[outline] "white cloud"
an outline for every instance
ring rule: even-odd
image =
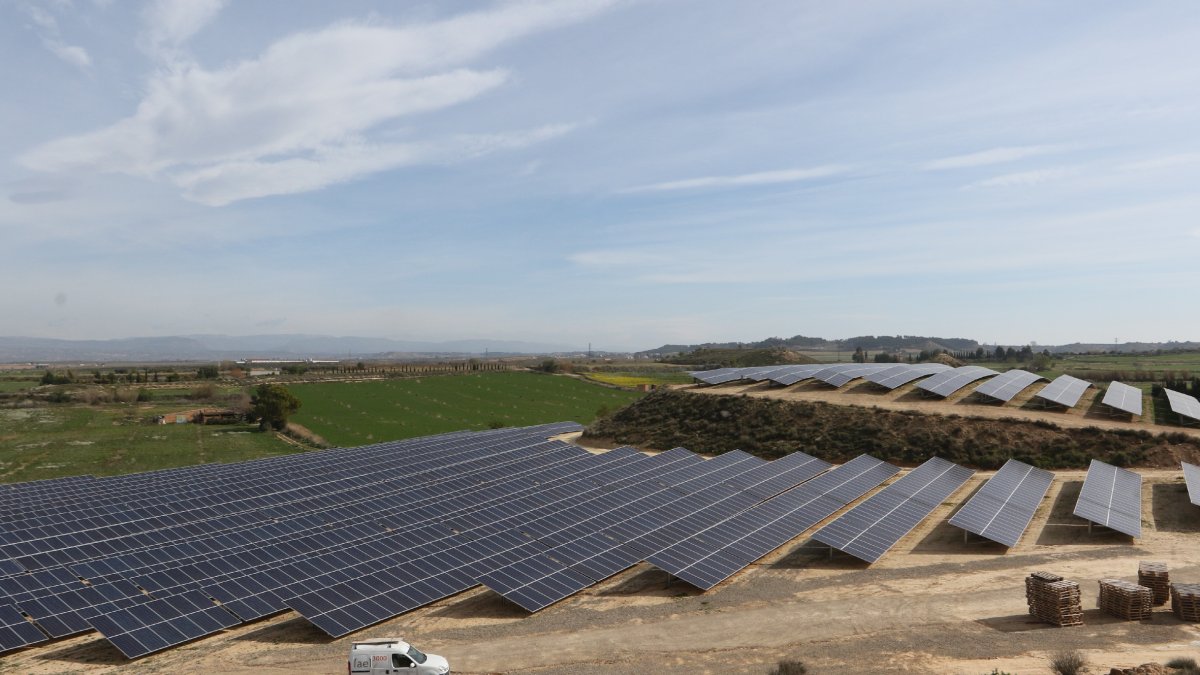
[[[209,23],[227,4],[227,0],[156,0],[145,7],[143,13],[144,31],[141,38],[145,48],[154,53],[168,52],[180,46]]]
[[[1118,168],[1128,171],[1151,171],[1168,168],[1175,168],[1193,165],[1200,162],[1200,153],[1180,153],[1131,162],[1123,165]]]
[[[310,156],[272,161],[253,160],[228,162],[206,168],[174,175],[173,181],[185,190],[185,196],[194,201],[213,206],[222,206],[238,200],[271,195],[298,193],[352,180],[361,176],[385,170],[430,163],[443,163],[482,156],[499,150],[518,148],[562,135],[571,129],[571,125],[553,125],[527,132],[470,136],[466,135],[438,142],[415,144],[369,144],[365,142],[347,142],[314,151]]]
[[[1018,187],[1028,187],[1063,178],[1076,173],[1075,169],[1060,167],[1004,174],[970,184],[967,188],[984,188],[995,187],[999,188]]]
[[[607,0],[572,2],[542,0],[502,5],[494,10],[463,15],[432,23],[400,27],[351,22],[289,36],[271,45],[259,58],[209,70],[177,56],[152,76],[134,115],[90,133],[50,141],[19,158],[26,167],[49,172],[112,172],[167,180],[184,189],[185,196],[210,204],[225,204],[238,199],[313,190],[374,172],[418,162],[452,161],[561,135],[567,127],[491,136],[479,135],[396,144],[374,142],[369,135],[387,122],[471,101],[505,83],[510,75],[503,69],[478,70],[458,66],[508,41],[586,18],[614,4]],[[148,14],[148,34],[158,46],[180,42],[204,25],[221,6],[215,2],[193,11],[179,10],[175,3],[158,3]]]
[[[1062,151],[1064,147],[1056,145],[1036,145],[1027,146],[1000,147],[978,152],[942,158],[925,163],[922,167],[925,170],[941,170],[978,167],[1011,162],[1031,157],[1049,154]]]
[[[788,183],[797,182],[843,174],[849,171],[849,167],[837,165],[827,165],[812,168],[779,170],[724,176],[710,176],[656,183],[628,188],[622,191],[626,193],[667,191],[733,187]]]
[[[36,27],[35,29],[43,44],[49,51],[61,60],[80,69],[85,69],[91,66],[91,58],[87,51],[81,46],[67,44],[61,36],[60,28],[56,17],[44,6],[26,3],[20,6]]]

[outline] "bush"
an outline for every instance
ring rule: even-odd
[[[795,660],[789,660],[785,659],[779,661],[777,665],[770,671],[768,675],[807,675],[808,672],[806,667],[802,662]]]
[[[1082,654],[1077,650],[1066,650],[1055,653],[1051,658],[1050,667],[1052,672],[1058,675],[1080,675],[1086,672],[1086,661]]]
[[[992,672],[985,675],[1014,675],[1006,671],[1002,671],[995,667]]]
[[[1165,665],[1170,668],[1178,670],[1196,671],[1200,670],[1195,659],[1188,657],[1178,657],[1168,661]]]
[[[203,384],[194,388],[192,392],[192,398],[199,401],[210,401],[216,398],[218,391],[216,386],[212,384]]]

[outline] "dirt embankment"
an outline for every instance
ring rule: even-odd
[[[1063,428],[1046,421],[968,417],[838,405],[806,401],[783,401],[744,396],[706,396],[670,390],[656,392],[595,423],[584,434],[584,438],[662,449],[681,446],[697,452],[717,453],[738,449],[772,459],[797,449],[831,461],[845,461],[865,451],[883,460],[914,464],[935,455],[976,468],[996,468],[1010,457],[1045,468],[1085,468],[1093,457],[1119,466],[1177,467],[1180,460],[1200,463],[1200,439],[1188,434],[1095,428]]]

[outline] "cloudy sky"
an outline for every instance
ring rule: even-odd
[[[1200,339],[1200,315],[1193,311],[1200,243],[1200,4],[1092,2],[553,0],[482,2],[0,0],[0,254],[3,264],[0,335],[88,338],[204,333],[248,334],[298,332],[418,339],[503,338],[614,348],[794,335],[925,334],[1002,343]]]

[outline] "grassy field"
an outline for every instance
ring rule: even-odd
[[[385,381],[293,385],[289,388],[303,403],[302,409],[292,418],[335,445],[348,446],[468,429],[485,429],[492,425],[517,426],[567,420],[590,423],[602,407],[614,411],[638,398],[640,394],[591,384],[575,378],[516,372],[508,372]]]
[[[127,404],[102,406],[51,406],[35,408],[0,410],[0,482],[14,482],[83,474],[112,475],[213,462],[231,462],[297,451],[295,447],[276,438],[274,434],[256,432],[254,426],[153,425],[146,422],[155,415],[179,408]]]
[[[637,387],[643,385],[688,384],[692,382],[693,378],[685,372],[661,370],[652,372],[629,372],[621,371],[584,373],[583,377],[607,384],[624,387]]]
[[[34,381],[11,379],[0,379],[0,393],[4,393],[24,390],[37,386],[38,383]]]

